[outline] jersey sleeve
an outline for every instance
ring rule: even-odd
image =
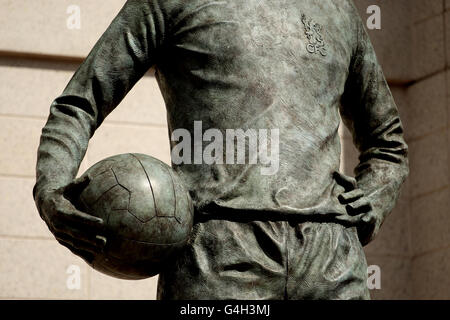
[[[162,11],[157,0],[128,0],[90,52],[88,56],[78,69],[60,96],[55,99],[51,105],[48,119],[42,133],[38,150],[37,170],[37,181],[33,191],[34,197],[40,190],[54,189],[65,185],[72,181],[76,175],[87,148],[89,140],[107,115],[116,107],[135,84],[155,62],[163,40],[164,20]]]
[[[373,213],[378,221],[376,229],[369,239],[362,240],[368,243],[376,233],[386,217],[394,207],[400,192],[401,186],[407,176],[409,171],[407,154],[408,148],[403,135],[403,129],[398,110],[375,54],[372,44],[362,22],[358,15],[358,23],[356,41],[345,89],[341,102],[341,114],[343,121],[352,133],[354,143],[360,152],[359,163],[355,169],[355,175],[358,187],[363,190],[366,196],[371,203]]]

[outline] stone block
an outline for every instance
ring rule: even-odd
[[[30,178],[20,178],[0,177],[0,194],[2,198],[0,202],[0,232],[0,236],[26,237],[31,238],[45,238],[52,239],[53,237],[43,220],[40,217],[32,196],[32,190],[35,180]]]
[[[0,298],[19,299],[88,299],[88,288],[87,265],[83,260],[74,255],[66,248],[58,244],[56,240],[33,240],[11,239],[0,238],[0,255],[2,258],[0,265]],[[70,278],[76,276],[79,280],[79,288],[77,285],[77,279]],[[72,265],[76,270],[69,269]],[[72,279],[76,280],[73,282],[69,281]]]
[[[431,77],[418,82],[408,88],[408,97],[410,102],[406,116],[409,127],[408,136],[411,140],[444,128],[447,126],[447,97],[446,72],[441,72]]]
[[[37,151],[41,130],[45,123],[45,119],[25,119],[0,116],[0,127],[4,133],[0,138],[0,150],[3,150],[0,154],[0,174],[24,176],[31,177],[35,177],[35,171],[37,155]]]
[[[444,14],[440,14],[429,19],[424,20],[412,26],[412,44],[405,47],[412,51],[412,58],[410,66],[412,75],[412,79],[416,80],[421,79],[443,70],[446,65],[444,27]]]
[[[436,133],[431,134],[418,140],[414,141],[409,144],[410,175],[411,195],[413,197],[426,194],[442,188],[448,185],[448,176],[449,172],[448,157],[448,151],[447,130],[443,130]]]
[[[450,218],[449,213],[450,197],[450,189],[446,188],[428,195],[415,198],[411,200],[411,232],[412,248],[414,255],[423,254],[442,247],[450,246]]]
[[[442,300],[442,299],[446,300],[450,299],[450,277],[448,276],[450,273],[450,249],[448,248],[435,251],[416,257],[412,261],[412,269],[411,280],[413,283],[413,299]]]
[[[415,23],[432,17],[438,15],[444,11],[444,6],[442,0],[410,0],[409,2],[412,9],[412,22]]]

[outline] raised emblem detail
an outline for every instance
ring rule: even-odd
[[[322,34],[321,35],[322,30],[322,26],[317,23],[311,19],[307,18],[303,13],[301,19],[305,29],[305,33],[307,37],[309,42],[306,47],[307,51],[310,53],[315,54],[317,53],[323,55],[321,56],[326,56],[327,54]]]

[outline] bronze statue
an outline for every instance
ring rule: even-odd
[[[233,142],[243,135],[245,143],[233,145],[227,151],[237,153],[250,145],[254,132],[279,132],[267,142],[273,152],[277,152],[278,164],[267,171],[268,161],[253,161],[245,152],[244,161],[229,163],[215,153],[212,161],[204,162],[196,150],[204,150],[208,142],[204,140],[192,146],[193,161],[177,161],[172,166],[184,181],[194,203],[196,221],[190,242],[181,255],[159,275],[158,299],[368,299],[366,260],[362,247],[374,238],[386,217],[395,205],[401,185],[408,174],[407,151],[399,114],[362,22],[351,0],[128,0],[59,97],[52,104],[48,121],[43,130],[38,154],[37,175],[34,196],[41,215],[59,242],[83,257],[102,248],[108,240],[101,234],[103,221],[79,211],[63,195],[68,189],[76,191],[79,181],[73,182],[87,148],[89,140],[105,118],[150,67],[155,66],[155,75],[166,103],[172,150],[178,147],[180,129],[193,135],[201,122],[201,132],[212,129],[210,137],[226,136],[228,129],[235,129]],[[356,179],[339,173],[341,147],[338,132],[341,115],[360,151],[360,163],[355,169]],[[175,154],[178,160],[186,155]]]

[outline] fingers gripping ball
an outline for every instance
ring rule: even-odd
[[[142,279],[158,274],[169,260],[186,244],[193,225],[193,206],[189,195],[175,171],[164,163],[152,157],[141,154],[121,154],[102,160],[87,170],[81,178],[87,175],[90,181],[86,188],[80,193],[79,204],[83,211],[103,219],[105,223],[107,243],[102,253],[97,254],[90,264],[96,270],[115,277],[125,279]]]

